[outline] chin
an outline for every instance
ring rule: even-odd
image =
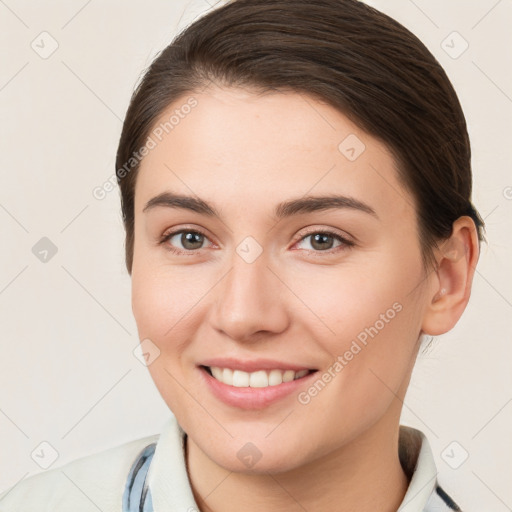
[[[225,469],[236,473],[256,475],[277,474],[287,472],[295,469],[303,464],[303,460],[294,453],[294,454],[283,451],[278,452],[274,451],[272,455],[261,453],[259,460],[256,458],[252,464],[249,460],[245,461],[248,456],[239,458],[237,453],[234,457],[219,454],[219,458],[215,462]]]
[[[271,473],[276,474],[291,471],[306,463],[306,452],[303,447],[297,448],[297,442],[286,445],[276,439],[274,443],[267,438],[266,442],[250,441],[250,436],[246,435],[222,443],[214,442],[207,442],[205,448],[199,446],[209,459],[226,470],[243,474],[264,474]]]

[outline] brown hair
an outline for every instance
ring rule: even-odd
[[[274,90],[305,93],[336,108],[368,133],[384,142],[395,158],[399,178],[415,198],[423,259],[426,268],[434,263],[433,250],[437,242],[450,236],[453,222],[462,215],[469,215],[476,224],[479,240],[483,239],[483,221],[471,202],[472,177],[470,144],[464,115],[450,80],[436,59],[416,36],[392,18],[357,0],[233,0],[198,19],[178,35],[153,61],[134,92],[125,118],[116,158],[117,179],[120,186],[123,220],[126,233],[125,250],[127,270],[131,274],[134,243],[134,202],[136,178],[140,160],[132,157],[145,143],[156,121],[170,104],[186,94],[191,94],[205,87],[212,81],[224,87],[244,87],[262,92]]]

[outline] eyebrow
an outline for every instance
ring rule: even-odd
[[[322,196],[307,196],[282,202],[277,205],[274,212],[274,218],[278,220],[300,214],[308,213],[333,209],[348,209],[360,211],[368,214],[378,219],[378,216],[374,209],[365,203],[354,198],[340,195],[324,195]],[[221,215],[215,207],[207,202],[199,198],[191,196],[177,194],[170,192],[164,192],[149,200],[143,209],[144,213],[157,207],[176,208],[189,210],[210,217],[215,217],[221,219]]]

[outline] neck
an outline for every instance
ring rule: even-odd
[[[378,510],[385,512],[395,512],[401,504],[409,483],[400,463],[398,446],[399,426],[397,421],[392,427],[384,421],[375,424],[349,443],[325,456],[283,473],[249,474],[231,472],[217,465],[188,437],[187,442],[187,465],[195,499],[202,512],[223,512],[272,510],[277,512],[294,510],[311,512],[327,510],[368,512]]]

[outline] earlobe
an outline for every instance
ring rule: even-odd
[[[440,245],[436,252],[437,267],[431,281],[430,292],[431,296],[427,303],[422,326],[422,332],[429,335],[438,335],[443,334],[453,328],[461,316],[469,300],[474,273],[479,254],[479,245],[476,227],[472,219],[466,215],[454,222],[451,236]]]

